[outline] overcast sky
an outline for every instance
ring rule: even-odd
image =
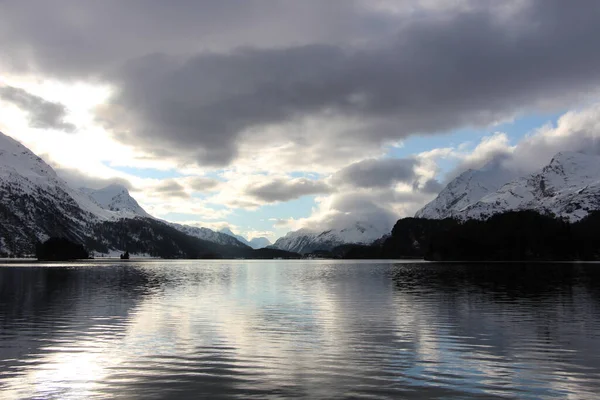
[[[466,168],[478,168],[492,161],[525,174],[543,166],[558,150],[597,150],[596,138],[600,136],[600,50],[600,2],[595,0],[419,0],[240,1],[76,0],[21,0],[0,2],[0,131],[17,139],[48,161],[72,185],[99,187],[115,181],[125,185],[146,210],[159,218],[213,228],[228,226],[235,232],[249,237],[267,235],[271,240],[297,228],[327,229],[366,220],[389,229],[398,218],[410,215],[434,197],[448,180]]]

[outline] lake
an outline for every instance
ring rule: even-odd
[[[93,261],[79,264],[25,265],[0,265],[0,399],[75,399],[108,398],[140,399],[255,398],[531,398],[592,399],[600,390],[600,264],[443,264],[411,262],[314,260],[276,261]]]

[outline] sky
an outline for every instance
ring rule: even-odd
[[[115,182],[123,184],[150,214],[168,220],[216,229],[227,227],[247,237],[265,236],[273,240],[292,230],[341,228],[363,221],[389,230],[397,219],[409,216],[435,197],[448,181],[466,169],[494,165],[526,174],[541,168],[560,150],[600,152],[600,56],[596,38],[600,37],[600,2],[593,0],[505,0],[451,0],[209,1],[107,0],[102,2],[73,0],[24,0],[0,2],[0,131],[16,139],[46,160],[71,186],[99,188]]]

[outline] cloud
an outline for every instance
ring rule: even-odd
[[[54,164],[53,168],[57,174],[69,184],[72,188],[80,188],[82,187],[94,189],[100,189],[108,186],[112,184],[117,184],[123,186],[129,190],[133,190],[134,188],[133,184],[128,180],[124,178],[118,177],[105,178],[89,175],[84,173],[79,170],[71,168],[64,168]]]
[[[298,198],[307,195],[321,194],[330,192],[333,189],[323,182],[302,178],[288,179],[278,178],[265,183],[258,182],[245,188],[245,193],[260,201],[269,203],[286,201]]]
[[[238,157],[242,139],[260,135],[264,127],[279,126],[280,135],[287,135],[290,126],[307,118],[359,117],[369,128],[358,132],[348,131],[327,136],[318,131],[304,132],[303,140],[325,142],[333,149],[340,138],[347,142],[372,142],[381,144],[417,133],[434,133],[464,126],[484,126],[537,107],[550,98],[566,102],[597,89],[600,82],[600,56],[588,38],[600,35],[600,26],[597,22],[598,2],[586,2],[587,7],[573,7],[563,2],[533,1],[512,19],[501,20],[489,10],[481,8],[450,14],[443,18],[436,14],[399,22],[396,34],[383,37],[377,42],[353,46],[319,43],[279,48],[248,47],[224,53],[203,53],[187,58],[158,53],[134,59],[112,76],[120,90],[103,114],[105,120],[125,109],[129,116],[118,128],[120,140],[149,148],[167,148],[183,157],[205,165],[226,166]],[[302,141],[297,141],[296,151],[302,152]]]
[[[65,122],[64,120],[67,115],[66,107],[62,104],[48,101],[41,97],[32,94],[20,88],[5,85],[0,87],[0,98],[5,101],[12,103],[20,109],[28,114],[29,124],[32,128],[61,130],[67,132],[73,132],[76,128],[73,124]]]
[[[270,47],[285,47],[292,43],[303,44],[318,42],[343,42],[361,40],[392,28],[392,23],[386,23],[387,16],[376,10],[369,10],[361,1],[349,0],[323,2],[318,0],[292,1],[274,4],[267,0],[253,0],[241,2],[234,0],[207,1],[181,0],[174,5],[158,0],[106,0],[100,4],[93,2],[84,3],[77,0],[56,0],[51,4],[43,0],[25,0],[17,2],[0,2],[0,47],[7,53],[0,62],[20,72],[26,71],[41,72],[59,77],[94,77],[127,59],[163,51],[179,54],[207,51],[226,52],[241,46]]]
[[[238,159],[248,142],[259,141],[270,128],[288,143],[292,154],[305,153],[325,161],[347,145],[353,149],[371,148],[415,134],[436,133],[464,126],[485,126],[533,109],[570,104],[597,92],[600,81],[600,55],[589,38],[600,35],[599,2],[584,0],[576,7],[559,0],[511,1],[499,7],[490,2],[464,1],[455,9],[438,2],[399,3],[354,1],[342,2],[286,2],[276,6],[264,1],[206,3],[185,1],[175,7],[157,2],[103,2],[103,6],[63,0],[50,6],[43,2],[20,2],[2,5],[5,38],[2,44],[16,64],[24,64],[41,73],[100,79],[115,85],[115,95],[98,116],[118,139],[161,157],[173,157],[207,166],[226,166]],[[325,121],[349,118],[360,119],[360,129],[314,130],[299,132],[295,129],[309,119]],[[45,18],[35,20],[29,9]],[[343,154],[356,162],[352,152]]]
[[[424,193],[435,194],[439,193],[444,187],[444,185],[437,180],[435,179],[429,179],[421,186],[416,186],[415,189],[420,191]]]
[[[414,168],[417,163],[417,159],[409,159],[386,158],[384,159],[368,159],[354,163],[338,171],[333,177],[334,184],[349,184],[357,187],[366,188],[387,187],[396,182],[408,182],[413,180],[417,176]]]
[[[168,179],[161,181],[158,185],[154,186],[153,191],[161,196],[170,197],[176,197],[186,199],[191,196],[186,192],[185,187],[174,179]]]
[[[560,116],[555,125],[549,122],[528,133],[516,143],[512,143],[507,134],[502,132],[496,132],[483,138],[473,147],[473,143],[464,143],[456,147],[439,148],[421,153],[416,156],[422,164],[434,165],[441,159],[449,159],[456,163],[455,167],[444,176],[442,183],[445,184],[467,169],[478,169],[485,168],[489,170],[496,169],[503,170],[507,179],[530,174],[547,165],[555,154],[562,151],[578,151],[600,155],[600,102],[582,109],[570,111]]]
[[[213,190],[217,188],[221,182],[217,180],[211,178],[201,177],[192,177],[185,180],[193,191],[204,192]]]

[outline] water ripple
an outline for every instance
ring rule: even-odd
[[[107,265],[82,264],[75,267],[0,267],[0,399],[168,398],[355,398],[376,399],[399,398],[594,398],[600,384],[600,268],[594,264],[481,265],[312,261],[276,262],[231,261],[153,262]]]

